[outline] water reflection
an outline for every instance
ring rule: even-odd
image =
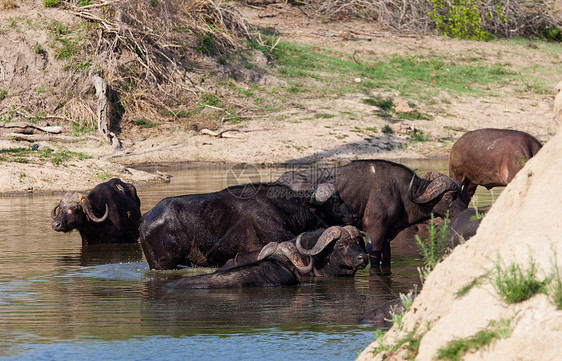
[[[389,278],[369,275],[368,269],[360,271],[352,278],[309,280],[299,286],[234,290],[164,290],[161,285],[185,275],[213,271],[205,268],[155,272],[148,269],[139,244],[82,246],[78,232],[66,234],[55,232],[50,227],[50,210],[60,199],[60,195],[0,198],[0,320],[3,336],[0,341],[0,355],[20,360],[43,358],[66,359],[135,359],[150,358],[185,359],[170,351],[179,348],[190,350],[190,357],[200,359],[238,359],[243,355],[250,359],[278,359],[280,355],[300,359],[321,358],[338,360],[355,358],[357,352],[373,341],[373,326],[356,323],[358,319],[379,304],[409,291],[419,280],[416,267],[421,263],[411,233],[393,243],[393,274]],[[218,167],[212,168],[164,170],[174,176],[169,184],[158,184],[138,190],[142,213],[146,212],[164,197],[185,194],[217,191],[238,180],[274,181],[287,168]],[[431,169],[447,173],[446,161],[410,161],[404,163],[422,173]],[[477,193],[481,207],[490,200],[489,192]],[[211,346],[213,342],[219,342],[222,353]]]

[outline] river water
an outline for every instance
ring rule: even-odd
[[[161,285],[183,276],[211,271],[204,268],[163,271],[150,271],[139,245],[105,245],[82,247],[79,233],[62,234],[52,231],[50,223],[50,210],[59,202],[60,196],[36,196],[0,197],[0,358],[7,360],[156,360],[277,360],[284,358],[291,360],[351,360],[374,339],[374,325],[358,323],[358,319],[381,303],[409,290],[419,283],[417,268],[421,263],[414,240],[393,241],[393,274],[385,278],[369,274],[368,269],[360,271],[354,278],[330,278],[318,279],[297,286],[224,290],[164,290]],[[287,167],[257,168],[251,166],[162,170],[173,175],[170,183],[153,185],[138,190],[143,214],[166,196],[217,191],[231,184],[275,180]],[[430,169],[447,173],[447,162],[442,160],[402,161],[420,174]],[[480,189],[477,193],[479,205],[488,205],[499,194]]]

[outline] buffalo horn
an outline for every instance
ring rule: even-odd
[[[51,218],[54,219],[56,218],[57,208],[59,208],[60,204],[58,204],[52,209],[51,214]]]
[[[270,242],[265,246],[263,247],[258,255],[257,260],[262,260],[267,258],[276,253],[279,243],[277,242]]]
[[[317,241],[315,245],[309,250],[303,248],[301,242],[303,234],[299,235],[295,243],[297,249],[302,255],[306,255],[313,256],[318,254],[323,251],[326,246],[333,241],[339,239],[342,235],[341,227],[333,226],[324,231]]]
[[[85,195],[79,194],[79,200],[86,214],[90,220],[97,223],[105,221],[108,217],[109,216],[109,212],[107,202],[105,206],[105,211],[104,215],[100,218],[97,217],[94,212],[91,204],[89,200]]]
[[[294,244],[291,242],[283,242],[278,245],[276,253],[281,254],[288,258],[292,264],[296,267],[301,274],[305,274],[310,272],[313,268],[313,260],[312,256],[308,255],[308,263],[309,264],[305,265],[302,258]]]
[[[442,176],[435,179],[428,184],[424,192],[417,196],[412,196],[412,201],[416,203],[421,204],[426,203],[434,199],[445,192],[451,190],[458,190],[458,184],[451,178],[446,176]],[[410,193],[413,180],[413,177],[409,189]]]
[[[337,190],[335,185],[330,183],[321,183],[323,184],[319,184],[315,191],[313,196],[316,203],[318,204],[322,204],[329,200],[330,198],[336,194]]]
[[[349,225],[347,225],[343,227],[347,232],[349,235],[349,236],[351,239],[356,238],[359,236],[359,232],[360,232],[356,227]],[[343,234],[342,237],[345,237]]]
[[[366,232],[360,231],[360,232],[363,236],[366,241],[365,244],[366,253],[370,253],[370,252],[372,249],[372,239],[368,233]]]

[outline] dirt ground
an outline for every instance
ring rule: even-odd
[[[431,120],[406,120],[392,125],[394,134],[369,134],[369,128],[382,129],[388,122],[373,115],[371,106],[363,103],[366,94],[351,94],[341,97],[317,98],[306,93],[296,102],[290,100],[282,111],[264,115],[260,114],[235,125],[223,125],[217,132],[235,128],[219,137],[169,124],[140,134],[123,133],[119,135],[123,147],[119,151],[91,137],[74,143],[37,142],[39,149],[46,147],[57,149],[63,146],[71,151],[92,155],[90,159],[73,159],[58,166],[49,161],[30,163],[0,162],[0,194],[48,193],[91,189],[103,179],[116,176],[136,184],[162,181],[166,179],[165,175],[140,171],[143,165],[189,165],[235,163],[270,164],[275,163],[325,161],[341,161],[370,158],[397,160],[408,158],[446,158],[453,142],[467,130],[489,127],[516,129],[529,132],[544,143],[554,135],[556,128],[552,115],[554,87],[562,78],[560,74],[547,85],[553,89],[551,93],[539,94],[498,87],[492,89],[497,96],[478,98],[442,94],[449,100],[433,110],[430,106],[423,111],[434,115]],[[375,24],[352,22],[326,23],[310,19],[297,9],[281,4],[275,4],[264,8],[245,7],[244,14],[255,25],[274,28],[285,41],[297,42],[354,54],[387,54],[437,51],[455,53],[477,51],[480,57],[493,59],[501,54],[502,61],[510,63],[516,69],[532,63],[546,61],[526,43],[516,47],[504,41],[484,42],[461,41],[432,36],[398,35],[380,31]],[[2,137],[0,148],[29,147],[31,143]],[[413,129],[421,129],[430,138],[426,141],[413,144],[407,141]],[[262,87],[277,80],[267,77],[262,80]],[[314,116],[321,113],[334,114],[331,118]],[[360,115],[354,119],[344,116],[351,112]],[[395,96],[395,106],[400,106],[400,98]],[[387,144],[393,144],[393,149],[388,150]],[[550,61],[561,63],[559,58]],[[31,69],[34,64],[24,64]]]

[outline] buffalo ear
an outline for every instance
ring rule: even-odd
[[[313,205],[321,205],[328,201],[332,197],[337,194],[337,190],[335,185],[330,183],[322,183],[317,186],[311,196],[310,203]]]

